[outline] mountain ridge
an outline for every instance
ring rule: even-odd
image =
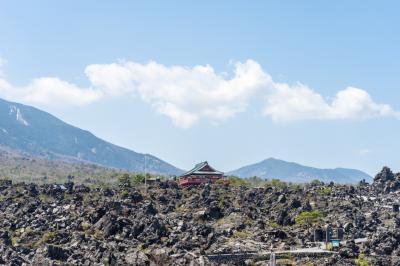
[[[277,178],[289,182],[300,183],[309,182],[315,179],[325,182],[329,182],[331,181],[341,183],[355,183],[363,179],[367,181],[372,181],[372,177],[366,173],[356,169],[340,168],[325,169],[306,166],[293,162],[289,162],[271,157],[254,164],[250,164],[228,172],[228,174],[244,178],[256,176],[266,179]]]
[[[97,137],[90,132],[66,123],[49,113],[33,107],[0,99],[0,145],[4,146],[35,156],[42,156],[50,159],[66,157],[72,160],[85,161],[115,168],[138,172],[144,171],[145,159],[147,162],[147,171],[157,174],[172,175],[176,175],[182,173],[183,171],[164,161],[152,155],[139,153],[113,144]]]

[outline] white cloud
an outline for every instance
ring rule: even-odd
[[[238,113],[245,111],[247,105],[251,97],[272,82],[270,76],[264,72],[259,64],[252,60],[248,60],[243,63],[235,63],[233,77],[227,80],[224,75],[216,73],[210,65],[189,67],[179,66],[168,67],[154,62],[143,64],[132,62],[124,62],[102,65],[90,65],[86,68],[85,72],[92,84],[101,89],[108,95],[115,96],[133,93],[139,95],[142,100],[150,104],[158,112],[171,118],[176,125],[186,128],[191,126],[202,118],[207,118],[213,121],[220,121],[234,116]]]
[[[21,87],[13,86],[4,79],[0,79],[0,96],[1,96],[9,100],[16,101],[41,106],[47,106],[51,107],[63,105],[71,106],[80,106],[99,100],[103,95],[102,91],[90,89],[81,88],[71,83],[52,77],[41,78],[33,79],[28,85]]]
[[[86,66],[85,73],[91,85],[85,89],[75,84],[53,77],[43,77],[34,79],[24,86],[14,86],[5,79],[0,77],[0,96],[7,99],[45,107],[52,106],[80,106],[95,102],[101,99],[131,96],[134,95],[150,105],[157,112],[170,118],[176,126],[188,128],[204,119],[217,123],[236,116],[238,113],[245,112],[249,104],[264,100],[263,114],[278,122],[286,122],[302,120],[366,119],[375,117],[390,116],[400,116],[389,105],[376,103],[367,92],[361,89],[350,87],[337,92],[332,100],[328,100],[308,86],[298,83],[292,85],[274,82],[269,74],[263,70],[259,63],[253,60],[232,63],[233,72],[230,76],[225,73],[218,73],[209,65],[199,65],[191,67],[179,66],[166,66],[153,61],[145,64],[129,61],[121,61],[109,64],[94,64]],[[0,67],[4,62],[0,60]]]
[[[267,102],[264,111],[264,115],[269,116],[275,121],[282,122],[301,120],[322,120],[355,119],[364,119],[387,116],[399,116],[399,113],[395,112],[389,105],[375,103],[367,92],[361,89],[349,87],[338,92],[332,101],[328,101],[319,94],[303,84],[297,84],[291,87],[287,84],[277,83],[271,93],[267,97]]]
[[[196,115],[192,114],[180,109],[175,105],[171,103],[164,103],[166,104],[161,104],[158,106],[156,108],[158,112],[172,118],[174,124],[177,126],[184,128],[188,128],[198,121],[198,117]]]
[[[353,119],[364,119],[382,116],[394,116],[399,115],[391,107],[390,105],[384,104],[379,104],[374,102],[369,94],[364,90],[352,87],[347,87],[346,89],[338,92],[330,107],[333,118],[346,119],[348,118]]]

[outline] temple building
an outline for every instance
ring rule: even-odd
[[[213,183],[217,181],[218,180],[222,180],[226,181],[225,178],[224,173],[216,170],[209,165],[207,161],[206,161],[196,165],[193,169],[181,175],[179,179],[179,183],[181,186],[198,185],[206,183]]]

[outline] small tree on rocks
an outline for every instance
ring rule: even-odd
[[[119,176],[118,180],[119,186],[124,188],[131,187],[131,179],[129,174],[127,173],[125,173],[120,176]]]

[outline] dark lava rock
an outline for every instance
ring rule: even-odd
[[[111,186],[107,188],[90,188],[84,185],[41,185],[18,183],[0,187],[0,264],[13,265],[205,265],[218,265],[219,261],[208,261],[208,255],[218,253],[233,253],[252,254],[270,249],[283,250],[297,249],[317,246],[314,242],[314,229],[322,228],[329,223],[332,228],[332,237],[336,237],[336,229],[343,226],[346,245],[339,247],[338,253],[319,258],[309,257],[293,258],[296,265],[353,265],[356,258],[363,252],[372,265],[397,265],[394,258],[400,255],[400,213],[394,211],[391,207],[398,202],[397,184],[400,180],[400,174],[394,174],[385,168],[371,185],[354,186],[335,184],[329,184],[329,193],[321,193],[328,187],[320,182],[312,185],[278,187],[261,185],[256,188],[243,186],[239,187],[208,184],[197,187],[181,188],[174,180],[152,184],[145,193],[141,194],[143,187],[120,188]],[[243,260],[222,262],[223,265],[244,265],[245,261],[249,264],[266,265],[265,261],[255,261],[247,258]],[[356,243],[350,239],[367,239]],[[305,211],[312,212],[302,217],[298,218]],[[324,235],[322,231],[321,242]]]
[[[150,204],[147,204],[145,208],[145,212],[148,214],[153,215],[157,214],[158,211],[157,210],[152,203],[148,203]]]
[[[354,240],[348,240],[346,244],[339,252],[340,256],[346,258],[353,258],[357,257],[357,255],[359,251],[359,247],[355,245],[355,244]]]
[[[38,196],[40,192],[39,191],[37,188],[37,185],[33,184],[29,184],[28,188],[28,192],[30,196],[34,197]]]
[[[204,214],[205,219],[206,218],[213,219],[219,219],[223,217],[223,214],[219,206],[218,207],[218,202],[215,201],[214,200],[206,210]]]
[[[72,192],[74,187],[74,183],[71,181],[67,182],[64,184],[64,185],[66,189],[67,192],[70,193]]]
[[[389,168],[385,166],[376,176],[375,175],[374,182],[384,183],[383,182],[393,181],[395,176],[394,175],[390,168]]]
[[[301,201],[297,199],[293,199],[292,201],[291,199],[290,205],[292,208],[296,208],[296,209],[301,207],[302,206]]]
[[[66,250],[60,247],[53,245],[49,245],[48,244],[46,252],[47,251],[46,255],[50,258],[54,260],[65,261],[67,260],[69,256],[69,252]]]
[[[381,191],[387,193],[399,190],[400,188],[400,178],[392,172],[390,168],[386,167],[384,167],[381,171],[380,173],[379,173],[375,176],[373,185]]]
[[[131,198],[133,202],[138,203],[144,200],[143,199],[142,193],[141,195],[138,191],[134,191],[131,195]]]

